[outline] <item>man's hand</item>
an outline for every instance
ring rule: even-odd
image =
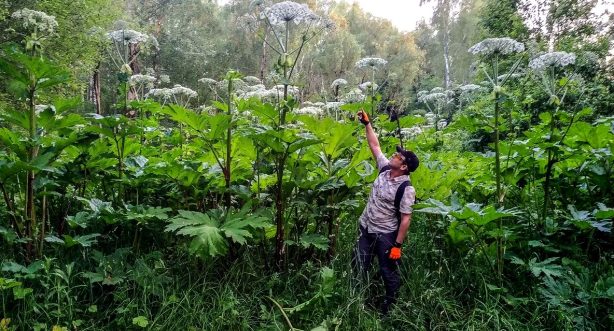
[[[397,260],[401,258],[401,244],[397,243],[396,242],[394,246],[390,248],[389,258],[392,260]]]
[[[358,112],[357,115],[358,118],[362,124],[367,125],[370,123],[369,118],[367,114],[367,113],[362,110]]]

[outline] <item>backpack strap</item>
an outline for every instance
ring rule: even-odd
[[[383,167],[379,170],[379,174],[383,173],[383,172],[391,169],[390,165],[389,164]]]
[[[400,205],[400,203],[404,195],[405,190],[408,185],[411,185],[411,182],[408,180],[400,184],[396,191],[394,204],[396,217],[400,225],[401,220]],[[383,173],[383,172],[391,169],[390,165],[386,165],[380,169],[379,174]]]
[[[408,180],[400,184],[396,192],[395,197],[394,205],[395,209],[395,213],[397,217],[397,219],[400,225],[401,220],[400,205],[400,203],[404,195],[405,190],[408,185],[411,185],[411,182]]]

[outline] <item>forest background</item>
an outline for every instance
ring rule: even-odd
[[[415,4],[435,6],[431,19],[404,33],[387,20],[371,16],[356,5],[331,1],[300,1],[306,8],[288,2],[177,0],[94,0],[0,1],[0,184],[1,330],[98,330],[103,329],[214,330],[561,329],[613,329],[614,283],[612,224],[614,216],[614,131],[611,3],[588,0],[424,0]],[[422,164],[410,178],[419,195],[401,264],[403,278],[399,304],[383,319],[373,307],[383,289],[375,271],[371,287],[354,278],[350,263],[359,217],[376,174],[361,126],[353,117],[358,109],[368,110],[386,154],[400,144],[417,153]]]

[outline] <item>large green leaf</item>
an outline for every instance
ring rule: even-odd
[[[180,210],[177,216],[169,220],[170,224],[166,226],[165,231],[172,232],[177,232],[177,234],[188,236],[192,238],[190,246],[190,251],[195,254],[202,256],[215,256],[224,255],[227,251],[228,245],[222,234],[222,232],[217,221],[211,218],[206,214],[192,211]]]
[[[304,248],[313,247],[324,251],[328,249],[329,241],[327,237],[323,235],[319,234],[303,234],[305,235],[301,236],[300,241],[301,246],[306,247]]]
[[[247,204],[243,209],[235,213],[231,210],[230,214],[226,215],[225,220],[221,228],[225,235],[226,236],[235,242],[243,245],[247,243],[247,239],[252,237],[251,229],[264,229],[270,224],[268,218],[255,214],[251,214]]]
[[[552,257],[540,262],[537,262],[536,258],[532,258],[528,263],[528,266],[533,275],[537,277],[542,274],[549,278],[552,277],[561,277],[565,271],[561,265],[553,263],[560,258],[556,257]]]

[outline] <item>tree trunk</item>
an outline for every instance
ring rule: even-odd
[[[450,9],[450,1],[446,0],[442,5],[444,6],[443,11],[443,45],[444,67],[444,87],[446,90],[450,88],[451,84],[450,62],[449,55],[450,31],[449,32]]]
[[[161,48],[157,47],[154,52],[152,62],[153,62],[152,67],[153,65],[154,75],[157,81],[161,80],[160,79],[161,71],[161,58],[160,49]],[[161,33],[162,24],[163,16],[159,16],[156,20],[154,28],[154,36],[157,40],[158,39]]]
[[[90,79],[88,87],[88,101],[94,105],[95,113],[97,114],[101,114],[101,105],[100,98],[101,100],[100,91],[100,63],[99,61]]]

